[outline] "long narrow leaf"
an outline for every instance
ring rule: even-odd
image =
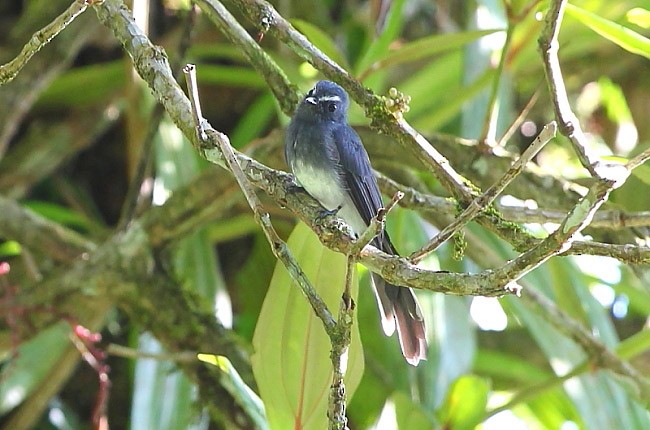
[[[390,45],[398,36],[401,30],[403,24],[402,15],[405,0],[394,0],[390,6],[390,10],[387,17],[385,26],[381,34],[373,42],[369,47],[359,62],[356,66],[356,70],[361,73],[358,74],[363,76],[365,70],[378,59],[382,57],[388,50]]]
[[[618,45],[629,52],[649,58],[650,58],[650,40],[638,33],[626,27],[611,21],[585,10],[567,3],[566,13],[579,21],[603,37]]]
[[[491,29],[487,30],[480,30],[457,33],[434,35],[425,37],[403,45],[398,49],[389,52],[371,66],[373,71],[384,68],[418,60],[440,53],[456,49],[476,40],[480,38],[504,30],[498,29]]]

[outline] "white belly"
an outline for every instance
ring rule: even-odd
[[[315,168],[313,166],[298,162],[293,165],[293,171],[301,186],[313,197],[320,202],[323,207],[328,210],[332,210],[341,207],[337,215],[349,224],[355,233],[360,234],[364,231],[367,226],[358,213],[348,193],[341,184],[341,179],[333,171]]]

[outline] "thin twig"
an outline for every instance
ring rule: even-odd
[[[126,194],[117,225],[117,230],[122,230],[134,219],[138,212],[142,210],[151,203],[151,193],[143,192],[143,185],[152,167],[151,158],[152,160],[154,138],[158,134],[160,124],[166,112],[161,104],[155,104],[148,123],[148,129],[140,148],[140,152],[135,171]],[[175,78],[179,76],[187,51],[190,46],[191,38],[194,27],[197,10],[193,5],[185,18],[181,35],[179,39],[174,62],[170,66]]]
[[[271,247],[273,253],[286,267],[291,277],[299,286],[309,301],[316,314],[322,321],[326,331],[331,338],[333,336],[336,323],[331,313],[322,299],[317,293],[298,264],[285,242],[279,238],[270,221],[270,216],[265,211],[254,191],[251,184],[244,173],[231,147],[227,136],[214,130],[201,115],[199,95],[195,77],[196,70],[193,65],[187,65],[184,70],[191,100],[192,113],[197,125],[197,131],[200,137],[205,136],[209,142],[216,145],[223,156],[226,164],[235,178],[255,215],[255,219],[260,225]]]
[[[539,96],[539,85],[533,94],[530,99],[516,118],[497,143],[496,147],[503,147],[510,139],[515,132],[520,126],[523,123],[531,109],[533,108]]]
[[[396,118],[387,110],[381,98],[365,87],[349,73],[312,44],[267,2],[263,0],[229,0],[229,3],[235,4],[249,20],[254,25],[261,31],[271,33],[284,43],[300,57],[307,61],[328,78],[338,83],[347,90],[351,98],[364,108],[372,126],[384,133],[393,137],[427,166],[453,196],[467,205],[475,196],[472,191],[472,187],[468,186],[469,181],[457,173],[442,154],[433,147],[430,142],[402,118]]]
[[[330,357],[333,368],[333,373],[328,402],[328,409],[327,414],[329,422],[329,430],[347,430],[347,415],[346,417],[347,399],[346,390],[344,378],[346,373],[348,362],[348,355],[351,338],[351,327],[352,327],[355,304],[351,296],[352,285],[354,280],[354,274],[356,266],[356,259],[355,255],[349,254],[347,260],[345,282],[336,328],[337,335],[331,339],[332,347]]]
[[[598,179],[589,189],[586,195],[571,209],[555,231],[546,238],[517,257],[494,271],[495,282],[499,283],[508,280],[515,281],[539,266],[553,256],[561,254],[571,249],[575,238],[589,223],[594,214],[607,199],[612,190],[622,185],[629,175],[629,171],[622,166],[616,171],[613,167],[611,171],[619,174],[618,179]]]
[[[413,253],[409,258],[412,262],[417,263],[429,253],[433,251],[457,232],[468,222],[478,214],[489,206],[494,200],[507,186],[512,181],[521,173],[525,166],[544,146],[549,141],[555,136],[556,128],[555,122],[551,122],[545,126],[538,136],[497,183],[492,186],[476,199],[450,224],[437,235],[432,240],[419,250]]]
[[[224,6],[217,0],[195,0],[196,4],[204,11],[207,16],[232,43],[238,46],[245,57],[264,79],[276,98],[283,112],[290,116],[300,100],[295,86],[291,84],[284,72],[247,32]]]
[[[208,139],[206,130],[209,126],[205,118],[203,117],[200,102],[196,72],[196,67],[192,64],[186,64],[183,69],[183,70],[188,88],[188,92],[192,116],[199,141],[203,142]]]
[[[360,251],[376,237],[383,229],[386,216],[397,204],[404,194],[398,190],[385,207],[379,209],[378,213],[372,218],[369,227],[356,239],[347,256],[347,262],[345,284],[336,328],[338,335],[332,342],[331,360],[333,365],[333,380],[330,390],[328,413],[330,430],[342,430],[347,429],[346,407],[347,403],[344,380],[348,359],[348,352],[351,339],[351,329],[355,305],[351,296],[351,292],[357,260]]]
[[[138,28],[132,25],[127,12],[118,7],[119,1],[107,0],[97,10],[101,21],[114,31],[128,53],[135,59],[134,64],[139,73],[144,76],[159,101],[164,104],[171,118],[208,161],[223,166],[224,162],[219,151],[204,151],[197,143],[195,128],[191,120],[191,110],[190,103],[172,78],[163,54],[151,44]],[[296,192],[291,175],[267,167],[253,159],[238,152],[238,159],[245,170],[249,180],[275,200],[279,205],[289,208],[314,230],[326,246],[335,251],[346,253],[353,240],[342,232],[337,222],[314,222],[321,210],[317,202],[306,193]],[[499,295],[513,291],[503,289],[502,285],[491,284],[491,279],[484,275],[476,276],[427,271],[410,264],[404,259],[387,255],[367,247],[360,255],[359,261],[394,284],[455,294]],[[634,247],[619,250],[619,255],[637,262],[650,260],[649,249]],[[594,250],[600,255],[610,251],[603,247],[598,247]],[[581,248],[581,253],[589,253],[590,247],[586,244]],[[115,19],[115,15],[119,15],[119,19]]]
[[[71,23],[78,16],[86,10],[88,6],[93,4],[95,0],[75,0],[66,10],[46,26],[34,34],[18,55],[12,60],[4,65],[0,65],[0,86],[12,81],[19,73],[31,58]]]
[[[382,192],[389,195],[399,191],[404,192],[404,198],[399,202],[400,206],[425,213],[430,212],[456,216],[458,211],[458,204],[452,199],[437,196],[419,191],[399,183],[379,172],[375,172]],[[518,223],[539,224],[552,223],[559,224],[567,214],[565,210],[534,208],[519,206],[507,206],[500,203],[495,203],[504,220]],[[597,211],[589,225],[589,226],[614,230],[635,227],[643,227],[650,226],[650,211],[629,212],[613,209]]]
[[[625,167],[630,171],[643,164],[650,159],[650,148],[648,149],[647,149],[630,160],[628,162]]]
[[[578,119],[572,111],[568,98],[562,74],[558,56],[559,46],[558,37],[567,0],[551,0],[550,8],[546,15],[545,24],[538,42],[543,61],[549,90],[553,104],[556,118],[560,133],[569,139],[581,163],[595,179],[601,177],[596,168],[598,161],[588,148],[588,143],[585,135],[582,130]]]
[[[514,31],[514,24],[509,21],[506,33],[506,38],[502,47],[500,60],[495,74],[488,104],[487,105],[486,113],[480,137],[478,141],[478,149],[483,150],[495,146],[497,121],[499,116],[497,107],[498,93],[505,63],[508,56],[508,53],[512,39],[512,35]]]
[[[353,247],[349,250],[348,255],[356,255],[378,235],[380,234],[384,227],[386,216],[399,202],[404,196],[403,191],[396,191],[390,201],[385,206],[379,210],[375,217],[371,219],[370,224],[362,234],[357,238]]]
[[[38,55],[33,56],[11,83],[3,88],[0,92],[0,154],[1,159],[7,150],[11,140],[17,132],[31,108],[39,98],[40,94],[49,86],[54,79],[70,66],[80,50],[97,32],[100,27],[99,23],[92,18],[86,19],[81,18],[52,40],[48,49],[41,50]],[[53,13],[45,12],[41,7],[25,7],[20,22],[37,22],[43,18],[52,19],[57,18]],[[15,37],[25,40],[33,35],[26,30],[23,25],[17,25]],[[51,4],[59,5],[63,3],[71,4],[72,0],[57,0]],[[42,4],[50,4],[46,1]]]

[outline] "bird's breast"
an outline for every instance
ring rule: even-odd
[[[313,197],[319,201],[326,209],[331,210],[342,204],[346,194],[340,183],[340,179],[332,168],[329,169],[324,166],[304,162],[300,157],[294,161],[292,166],[294,174],[302,187]]]

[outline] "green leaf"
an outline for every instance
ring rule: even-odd
[[[12,240],[8,240],[0,244],[0,259],[3,258],[15,256],[20,255],[21,249],[20,243]]]
[[[644,165],[640,165],[635,168],[632,172],[632,176],[633,175],[641,181],[648,185],[650,185],[650,166],[649,166],[645,164]]]
[[[356,66],[357,75],[362,76],[366,75],[366,69],[378,59],[387,53],[390,45],[399,35],[403,26],[402,14],[405,0],[393,0],[391,4],[383,31],[369,46],[364,55]]]
[[[122,87],[125,81],[125,72],[126,68],[123,60],[117,60],[112,62],[73,68],[60,76],[42,93],[38,101],[38,106],[57,107],[72,107],[77,108],[89,106],[101,100],[105,100]]]
[[[605,76],[601,76],[598,81],[598,85],[600,90],[600,94],[601,102],[607,111],[608,117],[614,122],[619,125],[624,123],[633,121],[632,115],[627,102],[625,95],[621,86],[613,82],[612,80]]]
[[[197,358],[201,361],[211,364],[219,368],[225,375],[227,379],[224,383],[225,388],[232,394],[235,399],[247,413],[250,418],[255,422],[259,429],[264,430],[268,429],[268,425],[265,414],[264,407],[261,400],[254,391],[247,386],[231,363],[226,357],[209,354],[198,354]]]
[[[490,29],[488,30],[481,30],[428,36],[405,44],[395,50],[389,52],[380,59],[370,66],[368,74],[380,69],[418,60],[443,52],[456,49],[476,40],[480,38],[504,30],[498,29]]]
[[[629,52],[649,58],[650,58],[650,39],[649,39],[626,27],[601,17],[571,4],[567,4],[566,13],[579,21],[603,37],[618,45]]]
[[[18,405],[26,398],[33,394],[34,390],[40,386],[43,380],[57,364],[61,355],[69,344],[68,336],[70,332],[69,324],[60,323],[38,333],[34,338],[22,344],[18,348],[16,357],[9,363],[3,366],[0,372],[0,415],[4,415]]]
[[[275,115],[275,99],[269,92],[265,92],[256,99],[239,119],[235,128],[230,134],[230,141],[232,146],[238,149],[249,143],[255,138],[261,135]]]
[[[480,349],[477,353],[474,365],[474,371],[483,375],[488,375],[494,379],[502,379],[517,382],[518,384],[525,383],[530,384],[540,382],[552,377],[550,373],[544,369],[540,368],[534,364],[527,361],[521,357],[504,352],[485,349]]]
[[[236,46],[229,43],[215,43],[213,40],[208,43],[194,43],[188,50],[187,57],[193,61],[200,62],[212,62],[214,63],[220,60],[227,60],[225,62],[229,64],[233,63],[248,64],[241,50]],[[203,65],[201,64],[198,68],[200,69]]]
[[[650,28],[650,11],[643,8],[638,7],[630,10],[626,13],[626,18],[629,22],[638,26],[645,29]]]
[[[403,391],[396,391],[392,397],[395,408],[397,423],[397,428],[402,429],[419,429],[417,430],[433,429],[437,428],[433,420],[433,418],[426,415],[418,403],[413,401]]]
[[[57,204],[44,201],[29,201],[22,204],[26,207],[52,221],[77,229],[88,231],[92,229],[92,225],[88,219],[83,214],[63,206]]]
[[[432,111],[424,112],[411,122],[421,132],[435,131],[459,114],[467,103],[481,94],[492,82],[496,73],[494,69],[487,69],[483,74],[468,86],[455,88],[447,93],[441,98],[443,102],[438,104]]]
[[[272,429],[325,429],[327,425],[327,406],[332,374],[330,358],[330,341],[320,321],[298,287],[294,283],[283,265],[278,262],[258,320],[253,340],[255,352],[251,359],[254,374]],[[337,315],[345,280],[346,260],[345,256],[326,249],[311,230],[305,225],[299,222],[288,240],[288,246],[312,284],[333,314]],[[346,390],[349,400],[358,385],[363,372],[363,355],[355,315],[346,378]],[[356,282],[352,298],[356,301]]]
[[[627,338],[618,345],[616,349],[617,355],[623,359],[628,360],[650,350],[650,330],[644,329]]]
[[[319,28],[306,21],[298,19],[292,19],[291,22],[298,30],[306,36],[309,41],[313,44],[331,59],[333,60],[342,67],[347,69],[349,66],[344,56],[330,36]]]
[[[256,71],[248,67],[216,65],[211,65],[203,64],[197,70],[197,78],[203,84],[223,85],[237,87],[263,89],[267,88],[265,82]]]
[[[440,419],[443,428],[451,430],[471,430],[481,423],[483,419],[487,403],[488,395],[490,389],[488,384],[485,379],[472,375],[467,375],[457,379],[452,386],[444,403],[439,412]]]

